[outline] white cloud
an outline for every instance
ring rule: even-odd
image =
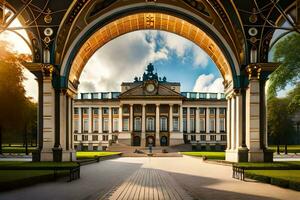
[[[94,54],[88,62],[80,78],[80,82],[86,81],[84,85],[79,84],[79,92],[91,92],[91,90],[102,91],[120,91],[120,84],[124,81],[133,81],[134,76],[141,76],[149,62],[168,59],[168,49],[164,48],[157,50],[155,40],[151,34],[149,40],[145,40],[146,32],[138,31],[118,37],[105,45]],[[87,88],[87,81],[90,83]],[[92,83],[94,87],[91,86]]]
[[[204,74],[202,75],[200,75],[196,81],[196,82],[193,89],[194,92],[213,92],[220,93],[224,92],[223,79],[221,78],[217,78],[216,80],[213,74],[207,74],[209,75]]]

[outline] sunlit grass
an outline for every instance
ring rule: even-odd
[[[289,153],[300,153],[300,145],[289,145],[287,146],[288,152]],[[267,147],[275,152],[277,152],[277,146],[275,145],[269,145],[271,146]],[[284,145],[280,145],[280,152],[283,153],[285,148]]]
[[[100,157],[109,156],[122,154],[119,152],[111,152],[101,151],[97,152],[97,151],[94,152],[90,151],[92,152],[84,151],[78,151],[80,152],[76,152],[76,155],[77,159],[92,159],[98,157]]]
[[[181,152],[181,154],[186,155],[200,157],[206,157],[208,159],[223,160],[225,160],[225,152]]]

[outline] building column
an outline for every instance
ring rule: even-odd
[[[216,111],[215,109],[216,115],[216,123],[215,121],[216,125],[216,133],[220,133],[220,115],[219,111],[220,113],[220,108],[216,107]]]
[[[133,130],[133,104],[130,104],[130,118],[129,123],[130,121],[129,128],[130,131],[132,134]]]
[[[205,112],[206,116],[206,121],[205,119],[206,125],[206,133],[210,133],[209,120],[209,107],[206,107],[206,114]]]
[[[107,139],[111,140],[112,138],[112,107],[109,107],[108,112],[109,119],[108,120],[108,131],[109,135],[108,136],[109,138]]]
[[[122,105],[120,105],[119,110],[119,126],[118,124],[119,128],[119,133],[121,133],[123,129],[123,116],[122,118],[123,114]]]
[[[264,162],[264,153],[262,147],[261,135],[261,131],[260,112],[260,85],[260,79],[259,81],[261,69],[258,65],[247,66],[247,70],[249,77],[249,82],[248,87],[246,91],[246,144],[249,150],[248,155],[248,162]]]
[[[236,106],[235,95],[233,95],[231,99],[231,112],[230,110],[231,114],[231,150],[235,150],[236,148],[236,125],[235,127],[236,123]]]
[[[226,119],[226,124],[227,140],[227,149],[226,149],[227,151],[231,149],[231,99],[229,96],[227,99],[227,105],[226,116],[227,114]],[[227,158],[226,159],[227,161]]]
[[[190,131],[190,107],[187,107],[187,132],[189,135]]]
[[[88,123],[89,127],[88,128],[88,133],[92,133],[92,128],[93,120],[93,116],[92,107],[89,107]]]
[[[142,125],[141,140],[141,146],[146,146],[146,104],[143,104],[142,107],[142,123],[141,121]]]
[[[78,107],[78,118],[79,116],[78,124],[79,122],[78,129],[78,133],[82,134],[80,133],[84,132],[82,130],[82,108],[80,107]]]
[[[99,131],[99,133],[103,133],[103,129],[102,124],[103,124],[102,113],[102,107],[97,108],[99,109],[99,113],[98,111],[99,117],[98,116],[99,120],[98,118],[99,127],[98,133]]]
[[[156,104],[156,125],[155,127],[156,131],[156,135],[155,133],[156,137],[156,141],[155,144],[156,146],[160,146],[160,134],[159,136],[160,130],[160,125],[159,127],[160,121],[160,104]]]
[[[179,120],[180,128],[179,126],[180,133],[183,133],[183,106],[181,103],[179,110],[180,108],[179,112],[180,118],[179,116]]]
[[[173,104],[170,104],[169,107],[170,108],[169,111],[169,131],[170,133],[173,132]]]
[[[198,106],[196,109],[196,118],[195,122],[196,124],[195,123],[196,133],[200,133],[200,109]]]

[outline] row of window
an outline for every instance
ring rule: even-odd
[[[210,116],[211,115],[215,115],[216,113],[216,108],[208,108]],[[200,115],[205,115],[206,113],[207,108],[199,108],[199,111]],[[219,108],[219,114],[221,115],[225,115],[226,111],[226,109],[224,108]],[[92,108],[92,113],[96,115],[100,114],[99,113],[99,108]],[[102,108],[102,114],[109,114],[109,108]],[[119,108],[112,108],[112,114],[119,114]],[[88,114],[89,112],[89,108],[81,108],[83,114]],[[190,114],[193,115],[196,113],[196,108],[190,108]],[[124,107],[123,109],[123,113],[129,113],[128,107]],[[74,114],[79,114],[79,108],[74,108]],[[187,108],[183,108],[183,114],[186,115],[187,113]],[[175,109],[175,106],[173,109],[173,113],[178,113],[178,109]]]
[[[206,141],[206,135],[200,135],[200,141]],[[216,141],[216,135],[210,135],[210,141]],[[191,141],[196,141],[196,135],[191,135]],[[226,141],[226,135],[221,135],[221,141]]]
[[[98,141],[99,138],[98,135],[92,135],[92,141]],[[90,141],[88,139],[88,135],[82,135],[82,141]],[[102,141],[108,141],[108,135],[102,135]],[[74,135],[74,141],[78,141],[78,135]]]
[[[206,119],[204,118],[200,118],[199,122],[200,128],[200,132],[204,132],[203,133],[208,131],[209,132],[216,132],[216,119],[214,118],[209,118],[209,129],[206,131]],[[225,118],[219,118],[219,122],[220,132],[225,132]],[[195,132],[195,125],[196,121],[195,118],[190,118],[190,132]],[[183,118],[183,131],[186,132],[187,132],[187,118]]]

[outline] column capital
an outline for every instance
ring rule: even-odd
[[[158,103],[157,102],[156,107],[159,107],[161,105]]]
[[[170,107],[173,107],[175,105],[173,104],[169,104]]]
[[[250,64],[245,68],[246,72],[248,75],[249,80],[261,79],[266,80],[269,74],[276,70],[279,67],[280,63],[254,63]],[[263,75],[263,76],[260,75],[264,74]]]

